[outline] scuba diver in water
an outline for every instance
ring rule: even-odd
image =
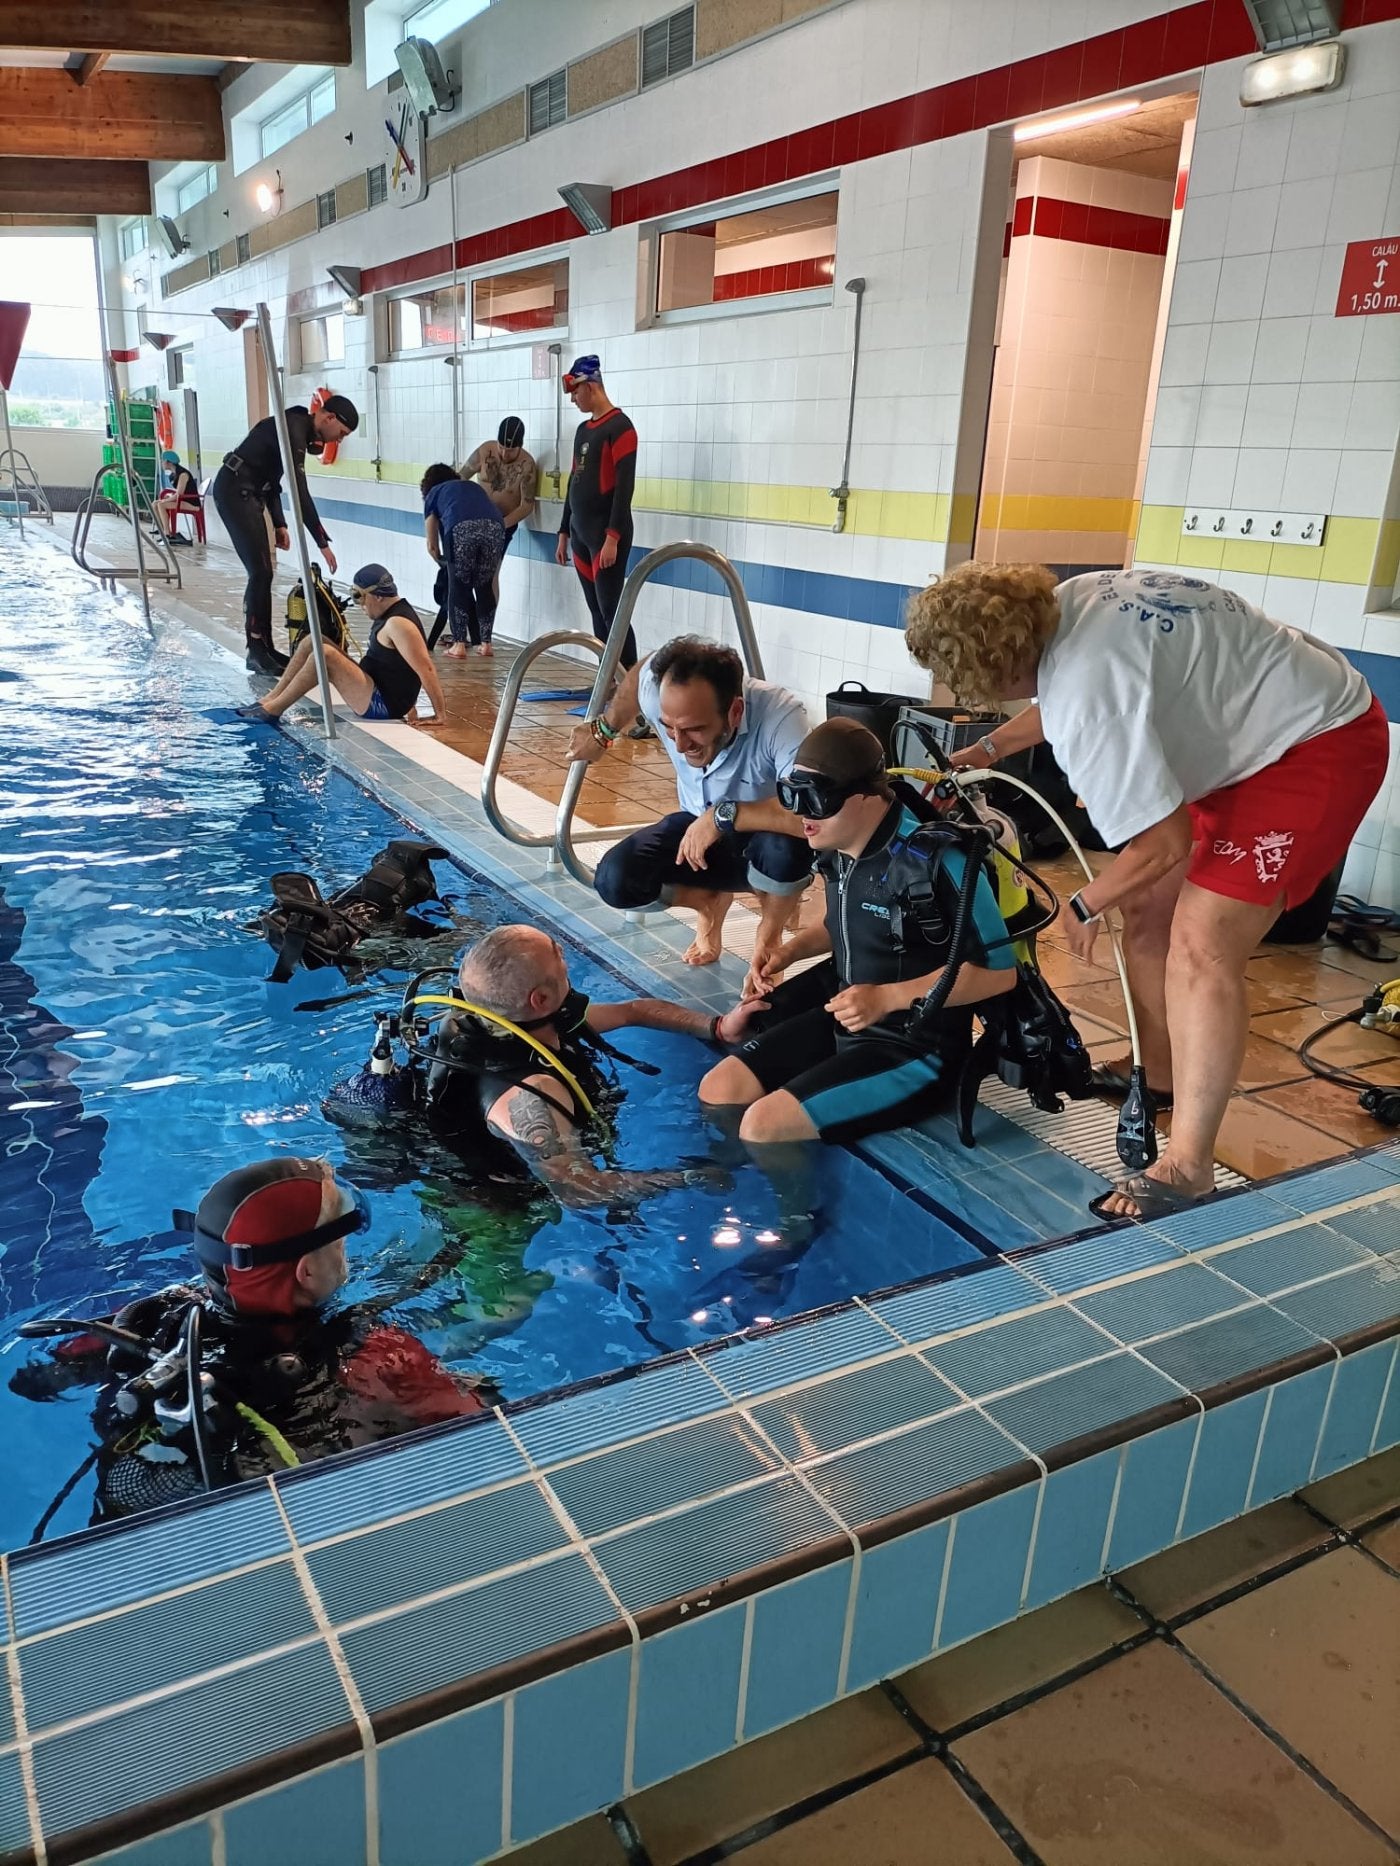
[[[607,1041],[608,1033],[626,1027],[659,1029],[726,1044],[740,1041],[763,1000],[750,997],[719,1018],[649,997],[598,1004],[570,988],[564,953],[555,939],[536,927],[513,925],[495,929],[470,948],[461,962],[455,994],[422,990],[431,974],[419,974],[406,991],[401,1019],[377,1018],[379,1034],[368,1067],[333,1090],[324,1111],[350,1127],[420,1117],[431,1134],[485,1176],[519,1176],[521,1163],[567,1208],[617,1207],[677,1186],[714,1184],[720,1171],[710,1163],[637,1172],[598,1164],[609,1088],[598,1054],[626,1061]],[[413,1059],[407,1067],[395,1062],[393,1037],[403,1037]],[[420,1011],[429,1005],[447,1009],[434,1030]]]
[[[413,1336],[379,1318],[379,1303],[326,1308],[348,1277],[345,1239],[368,1226],[368,1206],[322,1159],[272,1158],[241,1167],[219,1179],[193,1214],[176,1213],[177,1228],[188,1234],[203,1280],[135,1300],[110,1319],[31,1321],[19,1331],[29,1338],[65,1337],[55,1350],[17,1369],[9,1384],[22,1397],[48,1401],[74,1385],[100,1387],[93,1415],[98,1447],[55,1499],[33,1536],[38,1541],[55,1511],[89,1467],[97,1467],[94,1521],[123,1516],[411,1430],[486,1411],[489,1399],[470,1375],[451,1372]]]
[[[261,914],[256,926],[279,957],[269,982],[286,982],[301,964],[310,970],[329,965],[345,968],[363,941],[393,935],[414,938],[453,933],[455,928],[417,916],[413,910],[440,899],[431,861],[446,858],[447,850],[431,842],[405,838],[391,841],[375,858],[367,872],[326,900],[313,876],[295,872],[274,874],[270,881],[275,903]]]

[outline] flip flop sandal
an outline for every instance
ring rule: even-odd
[[[1150,1179],[1143,1175],[1133,1175],[1090,1202],[1088,1209],[1094,1215],[1112,1222],[1124,1218],[1132,1222],[1150,1222],[1189,1210],[1211,1194],[1187,1194],[1164,1182]],[[1104,1211],[1107,1201],[1120,1193],[1133,1199],[1139,1207],[1136,1216]]]
[[[1128,1079],[1107,1065],[1099,1064],[1093,1067],[1090,1078],[1091,1090],[1095,1094],[1120,1100],[1125,1099],[1129,1091]],[[1156,1111],[1162,1113],[1170,1111],[1173,1107],[1174,1097],[1171,1091],[1151,1090]]]

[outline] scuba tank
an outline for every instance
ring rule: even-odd
[[[323,640],[343,650],[347,646],[348,628],[344,609],[316,564],[312,565],[313,586]],[[287,597],[285,616],[289,648],[294,651],[308,631],[309,624],[307,603],[303,583],[299,578],[293,585]]]
[[[332,1119],[354,1125],[359,1120],[374,1121],[384,1116],[395,1116],[413,1112],[422,1106],[423,1077],[421,1071],[399,1059],[394,1046],[401,1031],[397,1015],[381,1012],[375,1014],[375,1039],[367,1061],[360,1070],[332,1086],[323,1104],[323,1111]]]

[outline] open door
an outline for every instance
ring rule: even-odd
[[[256,326],[250,326],[243,331],[246,403],[249,429],[269,414],[270,410],[258,332]]]

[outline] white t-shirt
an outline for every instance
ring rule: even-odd
[[[787,776],[809,728],[802,702],[789,691],[774,684],[745,677],[743,685],[744,710],[737,733],[705,769],[690,766],[668,736],[660,717],[660,688],[649,658],[643,665],[638,686],[638,707],[653,727],[676,772],[679,808],[697,816],[714,803],[731,800],[740,803],[761,801],[775,797],[778,778]]]
[[[1109,571],[1075,576],[1057,587],[1061,624],[1040,662],[1037,693],[1045,736],[1105,842],[1116,846],[1164,819],[1179,807],[1256,774],[1296,745],[1365,714],[1373,699],[1364,678],[1336,649],[1272,620],[1236,594],[1200,579],[1172,572]]]

